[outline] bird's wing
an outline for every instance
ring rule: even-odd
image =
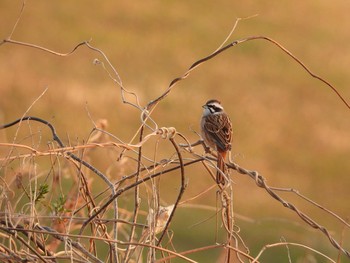
[[[206,117],[206,122],[204,123],[204,127],[208,133],[208,134],[216,144],[218,148],[218,150],[222,151],[226,151],[231,149],[231,148],[232,126],[229,117],[225,114],[213,114],[215,115],[210,115]]]

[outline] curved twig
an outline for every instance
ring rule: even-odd
[[[255,181],[257,186],[266,190],[269,195],[281,203],[285,207],[290,209],[297,213],[298,216],[305,222],[312,227],[319,230],[326,235],[332,245],[337,249],[343,253],[350,258],[350,252],[346,250],[333,238],[328,230],[323,226],[319,224],[307,215],[301,211],[294,205],[288,202],[283,199],[273,190],[268,186],[264,177],[258,174],[258,172],[245,169],[236,164],[231,162],[228,166],[242,174],[247,175]]]
[[[280,49],[290,57],[296,62],[305,70],[306,70],[308,74],[324,83],[336,93],[336,94],[346,106],[350,110],[350,105],[340,93],[332,84],[321,77],[312,72],[303,62],[294,55],[287,49],[276,41],[271,38],[264,36],[250,36],[252,37],[241,38],[243,39],[236,40],[217,50],[211,54],[199,60],[192,64],[189,68],[183,75],[172,80],[165,92],[155,99],[149,102],[146,108],[150,112],[157,104],[169,94],[172,89],[179,81],[183,80],[189,76],[191,72],[205,62],[213,58],[222,53],[230,48],[239,44],[247,42],[253,40],[265,40],[272,43]]]
[[[158,241],[157,246],[159,246],[169,226],[174,215],[176,209],[179,203],[186,188],[185,181],[185,174],[184,165],[181,153],[178,146],[175,141],[174,138],[170,138],[170,141],[174,147],[178,156],[178,159],[180,164],[181,184],[180,190],[176,201],[173,209],[166,224]]]

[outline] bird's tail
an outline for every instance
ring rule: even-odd
[[[225,162],[226,152],[220,152],[219,150],[218,154],[217,163],[218,171],[217,169],[216,180],[217,184],[225,185],[225,178],[223,174],[222,173],[226,174],[225,173]]]

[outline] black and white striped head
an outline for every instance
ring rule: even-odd
[[[212,100],[207,101],[205,105],[202,106],[204,109],[203,115],[206,116],[212,114],[216,114],[224,112],[223,105],[222,107],[221,102],[215,99],[210,99]]]

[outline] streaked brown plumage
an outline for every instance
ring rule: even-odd
[[[204,109],[203,114],[201,121],[201,128],[202,136],[206,144],[211,148],[217,151],[218,153],[217,167],[225,174],[225,160],[227,152],[231,149],[232,129],[232,125],[229,117],[224,110],[219,100],[213,99],[208,101],[203,106]],[[225,185],[225,179],[218,169],[216,176],[216,180],[218,184]]]

